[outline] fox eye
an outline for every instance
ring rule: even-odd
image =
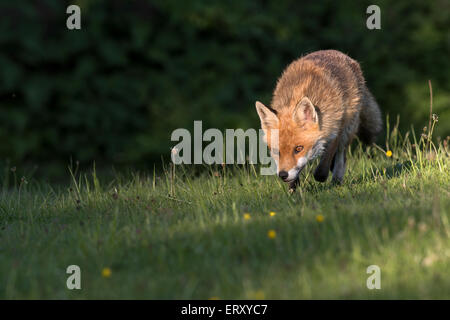
[[[295,154],[299,153],[303,150],[303,146],[299,145],[294,148],[294,152]]]

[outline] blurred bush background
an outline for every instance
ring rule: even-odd
[[[437,134],[444,137],[450,133],[450,49],[449,0],[425,1],[284,1],[280,0],[250,1],[166,0],[162,1],[126,0],[41,0],[11,1],[1,0],[0,5],[0,158],[12,164],[30,163],[67,165],[71,159],[85,163],[134,165],[159,161],[163,154],[168,160],[171,132],[178,127],[192,128],[194,120],[203,120],[203,128],[260,128],[254,105],[256,99],[268,104],[277,79],[291,61],[308,52],[332,48],[343,51],[360,62],[367,81],[385,115],[389,113],[392,119],[400,115],[402,128],[409,129],[412,123],[419,132],[427,122],[429,107],[428,79],[432,80],[434,95],[434,112],[439,115]],[[81,6],[82,30],[71,31],[66,28],[66,9],[71,3]],[[366,7],[375,3],[381,7],[381,30],[367,30],[366,25]]]

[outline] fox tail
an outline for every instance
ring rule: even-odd
[[[374,143],[378,135],[382,130],[383,122],[381,116],[381,112],[377,103],[372,95],[366,87],[363,96],[362,106],[360,114],[360,123],[358,132],[358,136],[365,144],[369,144]]]

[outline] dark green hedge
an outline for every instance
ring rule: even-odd
[[[18,162],[26,161],[37,162],[59,161],[66,164],[70,158],[88,162],[94,160],[112,163],[135,163],[151,160],[169,152],[171,130],[180,127],[192,127],[193,120],[204,119],[204,127],[255,127],[259,125],[254,106],[255,99],[268,103],[277,78],[288,63],[302,54],[320,49],[332,48],[340,50],[360,61],[369,85],[385,113],[400,114],[404,126],[425,124],[428,111],[428,79],[432,79],[435,95],[435,109],[440,117],[438,134],[449,134],[450,71],[449,1],[377,1],[382,13],[382,30],[369,31],[365,26],[367,6],[374,2],[354,1],[206,1],[82,0],[76,1],[46,0],[1,1],[0,38],[0,158]],[[82,12],[82,30],[70,32],[66,27],[66,7],[71,3],[80,5]]]

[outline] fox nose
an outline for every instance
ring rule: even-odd
[[[279,174],[278,174],[281,179],[286,180],[288,176],[288,172],[284,171],[280,171]]]

